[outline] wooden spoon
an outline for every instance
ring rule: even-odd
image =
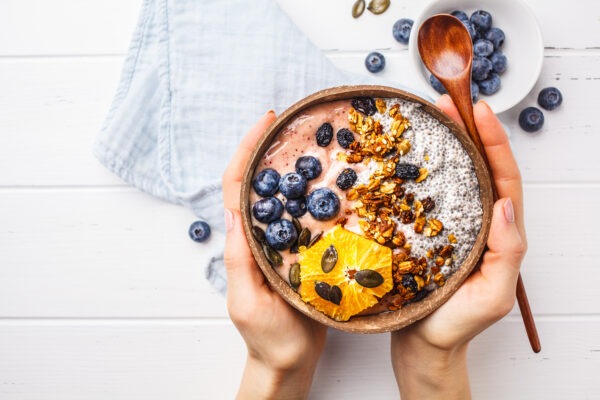
[[[460,20],[448,14],[438,14],[427,19],[421,26],[418,33],[418,49],[423,62],[432,74],[444,85],[455,104],[464,122],[471,138],[479,150],[489,169],[489,165],[486,154],[475,124],[471,92],[471,72],[473,55],[472,42],[469,33]],[[516,295],[529,340],[533,351],[537,354],[541,349],[541,345],[522,279],[519,273],[516,291]],[[494,201],[498,199],[496,188],[493,184]]]

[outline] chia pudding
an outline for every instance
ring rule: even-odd
[[[302,295],[303,299],[334,319],[346,320],[352,315],[396,310],[408,303],[422,300],[429,293],[439,287],[462,265],[472,248],[482,225],[483,210],[479,194],[479,185],[473,162],[459,141],[450,130],[416,103],[403,99],[361,97],[322,103],[303,110],[279,131],[256,167],[249,201],[252,209],[253,234],[262,244],[265,255],[279,275]],[[338,258],[346,260],[340,253],[351,251],[347,242],[336,244],[337,236],[351,239],[352,234],[361,236],[361,254],[353,256],[362,261],[352,268],[336,265]],[[325,267],[332,257],[335,268],[346,268],[344,285],[326,280]],[[343,315],[334,309],[349,306],[343,300],[356,279],[360,283],[352,294],[357,306]],[[365,303],[359,298],[378,282],[384,282],[387,291],[372,291],[373,300]],[[380,263],[389,252],[389,265],[370,268],[369,253],[377,254]],[[310,254],[313,247],[319,249],[318,257]],[[311,294],[301,287],[311,285]]]

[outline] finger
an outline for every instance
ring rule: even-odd
[[[446,93],[437,100],[436,105],[454,121],[458,124],[463,128],[466,128],[459,113],[451,98]]]
[[[499,197],[510,197],[513,203],[516,217],[517,224],[521,230],[523,226],[523,201],[522,184],[520,172],[510,146],[508,138],[500,122],[489,106],[483,101],[479,101],[474,108],[474,114],[476,125],[484,147]],[[524,237],[524,230],[521,231]]]
[[[508,288],[515,289],[521,263],[526,250],[526,245],[522,239],[514,218],[514,209],[510,198],[504,198],[497,201],[494,206],[491,226],[487,244],[489,249],[485,255],[484,261],[481,266],[480,271],[484,278],[490,282],[494,282],[494,286],[502,289]]]
[[[264,284],[264,277],[257,265],[249,247],[243,228],[241,218],[241,214],[239,210],[226,210],[225,214],[227,229],[224,257],[224,262],[226,269],[228,284],[228,292],[234,294],[247,293],[258,288]]]
[[[226,208],[239,209],[239,194],[243,172],[250,156],[255,149],[257,143],[261,136],[271,123],[275,120],[276,116],[274,111],[270,110],[255,124],[241,141],[233,157],[225,171],[223,177],[223,189],[224,203]]]

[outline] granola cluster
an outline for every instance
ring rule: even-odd
[[[411,254],[412,246],[406,239],[404,229],[412,229],[416,233],[429,237],[438,236],[444,229],[443,222],[427,215],[436,207],[435,200],[430,197],[416,199],[414,193],[407,193],[403,184],[405,180],[397,172],[401,158],[411,150],[411,142],[402,136],[411,126],[410,121],[401,114],[399,104],[394,104],[388,109],[383,99],[376,99],[375,104],[378,112],[383,115],[387,113],[392,119],[389,130],[385,131],[380,121],[371,116],[367,116],[353,108],[348,111],[348,119],[351,130],[358,134],[359,139],[353,142],[346,151],[338,154],[339,159],[351,164],[376,162],[376,167],[366,183],[356,184],[346,192],[346,199],[352,202],[352,209],[346,213],[355,213],[359,217],[358,224],[365,237],[389,247],[393,250],[393,270],[394,288],[383,302],[391,310],[399,309],[405,303],[424,298],[428,292],[427,287],[433,283],[439,286],[445,285],[445,277],[440,268],[453,262],[452,254],[455,247],[451,244],[430,249],[426,254]],[[414,173],[409,170],[406,176],[411,178],[416,183],[423,182],[429,175],[427,168],[415,168]],[[448,238],[449,243],[456,243],[456,238],[451,233]]]

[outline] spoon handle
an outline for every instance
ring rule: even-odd
[[[468,132],[483,158],[489,171],[491,171],[484,147],[476,127],[473,111],[473,107],[470,101],[470,87],[466,88],[456,87],[452,88],[448,84],[449,93],[453,99],[462,118],[465,123]],[[521,274],[519,273],[516,289],[516,295],[519,307],[531,347],[535,354],[541,352],[541,344],[531,309],[528,300]],[[498,193],[494,182],[492,180],[492,186],[494,201],[498,200]],[[455,91],[467,90],[466,95]],[[469,103],[459,100],[457,99],[469,99]]]

